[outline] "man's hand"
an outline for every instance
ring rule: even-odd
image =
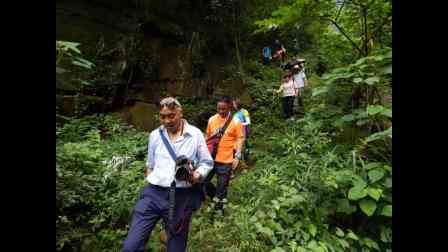
[[[191,178],[191,184],[194,184],[200,182],[200,181],[202,177],[202,176],[199,172],[195,171],[194,170]]]
[[[144,175],[145,177],[149,176],[152,171],[153,170],[151,170],[147,167],[145,167]]]

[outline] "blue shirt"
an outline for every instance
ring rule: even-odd
[[[265,58],[269,58],[271,56],[271,52],[270,47],[264,47],[263,50],[263,55]]]
[[[168,134],[165,128],[161,126],[150,133],[148,148],[148,158],[147,165],[152,171],[147,177],[147,181],[152,184],[164,187],[169,187],[175,176],[175,163],[164,144],[159,132],[159,128],[163,130],[163,133],[171,145],[177,156],[184,155],[188,158],[193,161],[197,171],[205,178],[213,167],[213,161],[207,147],[203,133],[197,128],[189,124],[184,119],[184,130],[183,134],[177,138],[174,144],[170,141]],[[183,181],[176,180],[176,187],[190,187],[191,185]]]
[[[234,115],[235,118],[239,120],[242,124],[244,126],[246,126],[250,124],[250,119],[248,111],[242,108],[237,112]]]

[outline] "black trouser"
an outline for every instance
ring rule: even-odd
[[[302,87],[300,88],[299,89],[299,93],[297,97],[298,99],[298,105],[302,108],[304,108],[303,104],[304,88]]]
[[[282,102],[283,110],[285,117],[286,118],[290,118],[293,114],[294,96],[284,96],[286,97],[282,97]]]
[[[214,166],[204,181],[207,191],[208,196],[212,198],[216,196],[219,200],[218,204],[216,205],[217,209],[222,210],[223,208],[223,199],[225,199],[227,195],[229,182],[231,173],[231,164],[226,164],[215,162]],[[211,182],[212,179],[216,172],[217,176],[217,186],[215,187]]]

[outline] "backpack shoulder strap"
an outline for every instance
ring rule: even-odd
[[[223,136],[228,126],[233,119],[233,117],[231,114],[228,119],[226,121],[222,129],[221,130],[222,134],[221,132],[221,136]]]

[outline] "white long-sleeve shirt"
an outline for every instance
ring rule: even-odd
[[[149,136],[148,153],[148,158],[147,165],[152,172],[146,178],[149,183],[164,187],[169,187],[175,176],[175,162],[170,155],[159,133],[159,129],[162,129],[164,135],[167,139],[177,156],[184,155],[191,160],[192,160],[197,167],[196,171],[200,173],[203,179],[210,172],[213,167],[213,160],[208,150],[203,133],[197,128],[184,121],[184,134],[177,138],[174,144],[170,141],[166,129],[162,126],[152,131]],[[191,185],[183,181],[176,180],[176,187],[190,187]]]

